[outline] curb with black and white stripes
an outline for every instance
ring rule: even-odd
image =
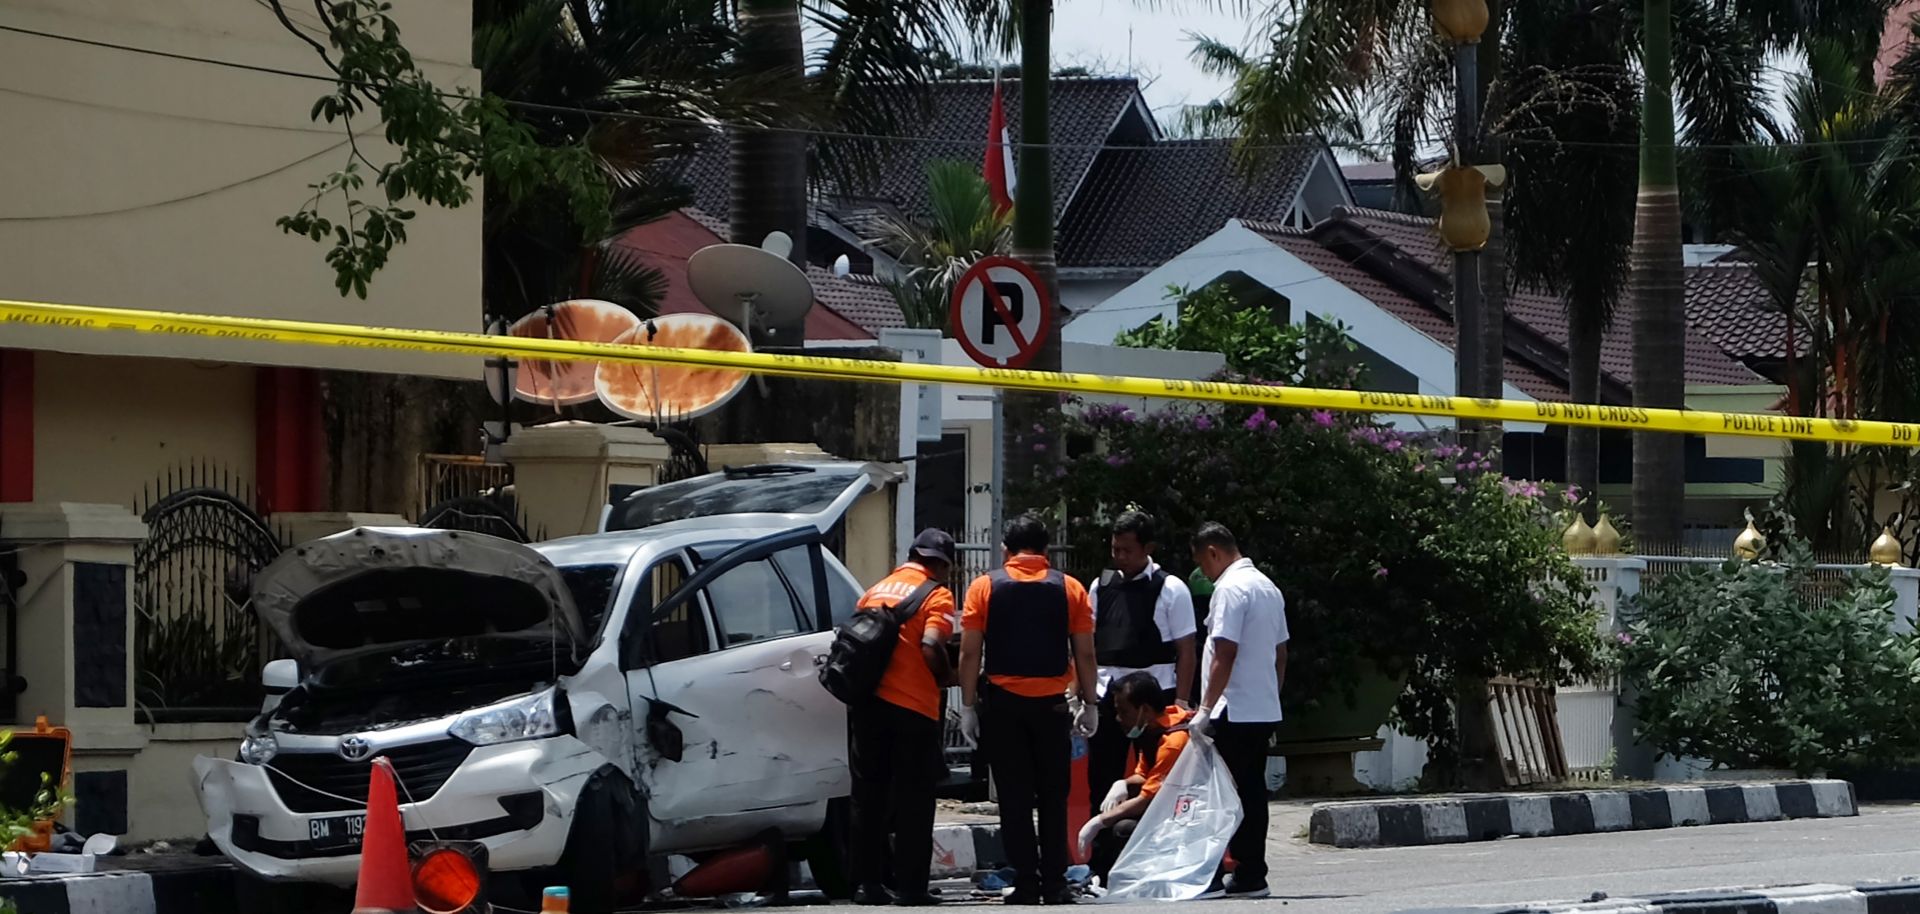
[[[1827,885],[1821,884],[1745,889],[1713,890],[1655,895],[1636,898],[1614,898],[1578,903],[1485,906],[1404,911],[1398,914],[1920,914],[1920,881],[1895,883],[1870,883],[1854,885]]]
[[[1855,816],[1859,813],[1851,784],[1837,779],[1742,784],[1446,797],[1316,804],[1310,819],[1309,842],[1346,848],[1405,846],[1493,840],[1509,837],[1542,837],[1689,826]]]
[[[211,862],[204,866],[184,867],[149,872],[123,871],[68,875],[21,876],[0,878],[0,898],[10,902],[24,914],[201,914],[232,909],[234,894],[234,869],[224,862]]]

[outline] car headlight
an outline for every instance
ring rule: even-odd
[[[556,689],[549,689],[539,693],[463,713],[448,729],[449,735],[477,746],[482,746],[558,735],[561,731],[555,708]]]
[[[258,766],[267,764],[276,757],[279,749],[277,740],[272,733],[246,737],[241,744],[239,752],[240,760],[245,763]]]

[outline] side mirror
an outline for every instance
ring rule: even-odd
[[[282,696],[299,684],[300,678],[297,660],[288,658],[271,661],[264,666],[262,673],[262,683],[269,696]]]

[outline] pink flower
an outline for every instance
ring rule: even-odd
[[[1211,419],[1205,415],[1197,415],[1193,421],[1193,426],[1195,430],[1202,431],[1207,431],[1211,429],[1213,424]]]
[[[1380,567],[1376,569],[1374,576],[1378,579],[1387,577],[1389,573],[1388,569],[1385,567]]]
[[[1256,410],[1244,423],[1244,427],[1248,430],[1258,430],[1266,426],[1268,420],[1263,407]]]
[[[1334,423],[1334,417],[1331,411],[1325,410],[1316,410],[1311,413],[1312,420],[1321,427],[1331,427]]]

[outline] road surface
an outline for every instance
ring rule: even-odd
[[[1614,898],[1677,890],[1821,882],[1844,883],[1920,877],[1920,806],[1864,807],[1859,818],[1712,826],[1555,838],[1538,838],[1411,848],[1344,850],[1308,846],[1297,836],[1304,817],[1276,807],[1271,859],[1275,897],[1263,901],[1194,903],[1210,909],[1287,909],[1336,914],[1380,914],[1448,907],[1584,900],[1601,891]],[[1100,905],[1099,910],[1119,912],[1146,906]],[[951,896],[966,888],[954,882],[944,890]],[[872,910],[847,907],[844,914]]]

